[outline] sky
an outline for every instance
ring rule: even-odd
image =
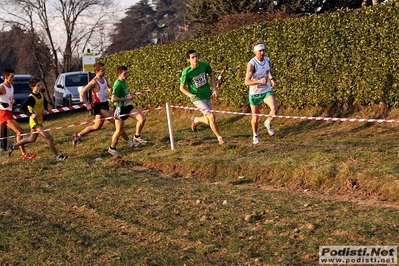
[[[123,8],[124,9],[128,8],[133,5],[134,5],[140,1],[138,0],[119,0],[120,2],[120,4]]]

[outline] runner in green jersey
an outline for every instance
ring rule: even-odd
[[[111,100],[116,108],[114,113],[116,130],[112,137],[111,145],[108,150],[109,153],[113,155],[118,155],[116,147],[119,137],[122,133],[124,129],[124,121],[130,117],[137,119],[135,137],[134,135],[133,141],[144,144],[146,144],[147,140],[142,139],[140,135],[143,128],[145,124],[146,118],[140,111],[132,105],[130,101],[135,97],[129,93],[127,83],[126,81],[129,74],[128,69],[124,66],[119,66],[117,69],[118,79],[114,82]]]
[[[189,50],[186,54],[187,59],[190,64],[191,65],[183,70],[180,79],[180,91],[190,98],[191,102],[205,115],[201,117],[191,117],[191,127],[192,131],[195,131],[199,123],[209,124],[213,132],[217,136],[219,144],[223,144],[227,141],[222,137],[217,126],[215,116],[213,112],[208,112],[212,109],[211,96],[218,97],[219,93],[216,85],[215,78],[209,63],[205,62],[199,62],[197,54],[195,50]],[[208,80],[209,75],[214,90],[212,93]]]

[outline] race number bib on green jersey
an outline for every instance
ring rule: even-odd
[[[193,81],[195,84],[196,88],[198,88],[206,84],[207,83],[207,79],[206,78],[205,73],[201,73],[201,74],[195,77],[193,77]]]

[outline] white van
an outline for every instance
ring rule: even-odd
[[[95,72],[85,72],[71,72],[61,73],[58,77],[54,85],[54,103],[56,108],[60,107],[64,107],[83,103],[79,93],[78,88],[87,85],[90,80],[95,76]]]

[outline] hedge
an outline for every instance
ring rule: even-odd
[[[348,104],[367,105],[381,102],[394,107],[398,103],[399,91],[399,75],[398,71],[399,51],[399,1],[391,1],[386,4],[353,10],[339,10],[335,13],[258,23],[223,34],[159,46],[149,46],[104,57],[99,59],[105,63],[110,81],[116,79],[116,69],[118,65],[127,65],[131,73],[128,83],[131,92],[160,88],[149,93],[144,93],[137,96],[135,104],[142,108],[163,106],[167,102],[180,105],[186,105],[190,102],[179,90],[179,85],[174,83],[179,81],[181,71],[188,65],[185,56],[186,50],[195,49],[199,55],[200,60],[208,61],[214,70],[220,70],[229,65],[221,90],[221,97],[213,103],[232,107],[233,108],[248,107],[247,97],[248,89],[244,83],[247,62],[254,56],[252,52],[252,43],[258,39],[266,44],[266,54],[271,58],[272,70],[279,84],[274,90],[278,104],[291,107],[316,106],[325,106],[333,104]]]

